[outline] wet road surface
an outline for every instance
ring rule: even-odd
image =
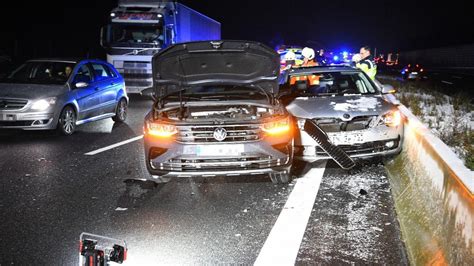
[[[51,132],[0,131],[0,174],[1,248],[0,265],[78,265],[78,239],[82,231],[126,240],[129,250],[128,259],[124,265],[189,264],[253,264],[266,244],[271,231],[276,237],[286,234],[273,228],[282,221],[283,211],[290,197],[301,197],[301,193],[314,194],[315,200],[305,211],[310,216],[288,230],[299,229],[303,234],[297,246],[288,247],[288,254],[296,264],[333,263],[356,264],[408,264],[390,192],[390,187],[383,165],[364,166],[350,173],[329,162],[321,169],[322,177],[312,176],[312,169],[322,168],[320,163],[308,165],[299,162],[296,172],[302,177],[287,185],[273,185],[266,176],[219,178],[186,178],[176,179],[167,184],[157,184],[137,180],[146,174],[143,158],[143,143],[142,139],[90,156],[85,154],[141,135],[144,117],[152,102],[133,96],[126,124],[116,125],[109,119],[81,126],[72,137],[61,137]],[[307,189],[301,182],[306,179],[318,184],[319,189]],[[277,249],[285,251],[287,243],[282,243]],[[300,187],[299,193],[291,193],[296,186]]]

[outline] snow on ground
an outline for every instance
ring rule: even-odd
[[[314,207],[300,250],[296,265],[317,264],[332,264],[336,265],[343,264],[392,264],[401,265],[408,264],[395,211],[391,194],[389,181],[382,165],[372,166],[366,165],[355,171],[348,173],[339,169],[327,168]]]
[[[400,91],[396,95],[397,99],[404,105],[430,129],[434,135],[443,141],[464,163],[469,169],[474,170],[474,107],[472,100],[461,94],[452,97],[441,93],[439,86],[428,81],[410,82],[400,80],[399,77],[385,75],[378,78],[381,83],[391,84]]]
[[[414,114],[438,137],[444,142],[462,159],[466,161],[468,156],[473,156],[468,154],[469,145],[474,145],[474,143],[470,143],[468,134],[471,134],[474,129],[474,111],[472,107],[459,102],[459,99],[437,93],[436,92],[430,93],[421,90],[419,91],[411,91],[407,92],[401,91],[397,96],[410,110]]]

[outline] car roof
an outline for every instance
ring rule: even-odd
[[[29,60],[26,62],[52,62],[71,63],[76,64],[82,62],[90,62],[107,63],[106,61],[98,59],[90,59],[72,58],[40,58],[36,59]]]

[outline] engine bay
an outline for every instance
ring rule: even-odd
[[[255,120],[261,119],[272,116],[278,112],[273,108],[250,105],[234,105],[230,106],[226,105],[227,106],[185,106],[181,108],[178,107],[165,112],[160,113],[161,117],[173,120],[220,120],[224,121]]]

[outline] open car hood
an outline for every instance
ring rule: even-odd
[[[237,85],[257,85],[263,88],[267,93],[275,95],[278,93],[279,58],[278,54],[270,48],[262,44],[256,42],[238,41],[204,41],[179,44],[173,46],[165,49],[153,57],[153,72],[155,88],[155,93],[162,97],[180,91],[184,87],[204,85],[228,85],[232,84]]]

